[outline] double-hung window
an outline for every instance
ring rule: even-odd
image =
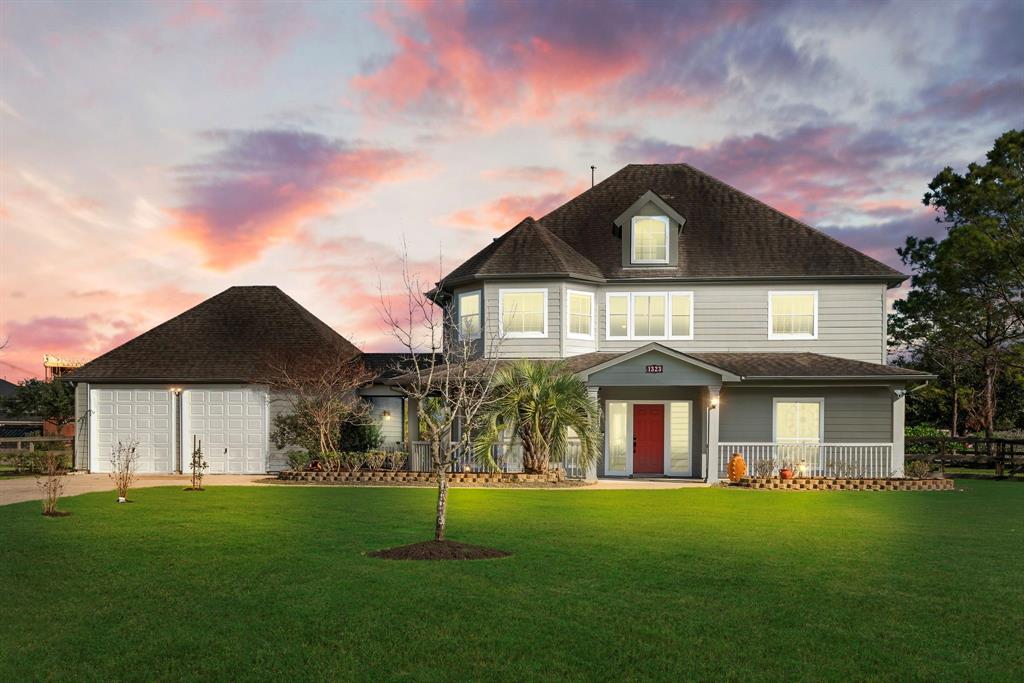
[[[457,311],[459,332],[462,338],[468,340],[478,339],[481,334],[481,291],[459,293],[457,300]]]
[[[768,335],[769,339],[817,339],[817,291],[775,291],[769,293],[768,311],[769,315],[769,326]]]
[[[820,458],[819,447],[823,438],[823,410],[824,398],[777,398],[773,400],[774,414],[774,440],[777,444],[778,456],[782,465],[814,467]]]
[[[568,318],[567,338],[580,339],[592,340],[594,336],[594,293],[571,290],[566,290]]]
[[[500,325],[499,334],[504,337],[547,337],[547,289],[500,289],[499,294],[499,319]]]
[[[670,241],[669,234],[670,224],[668,218],[664,216],[637,216],[632,219],[632,250],[631,261],[635,264],[667,264],[669,260],[668,252]]]
[[[693,339],[693,307],[694,297],[692,292],[636,292],[632,293],[608,293],[606,298],[607,338],[615,339],[654,340],[658,339],[685,340]]]

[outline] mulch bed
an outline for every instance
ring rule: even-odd
[[[510,553],[495,549],[452,541],[428,541],[366,553],[371,557],[392,560],[469,560],[492,559],[507,557]]]
[[[43,512],[41,515],[51,517],[66,517],[71,515],[72,513],[68,511],[55,511],[51,512]]]

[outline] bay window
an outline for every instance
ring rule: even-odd
[[[632,335],[634,339],[644,339],[661,338],[665,336],[666,294],[633,294],[632,300],[633,308],[633,316]]]
[[[593,322],[594,314],[594,293],[570,290],[566,290],[567,299],[568,319],[567,338],[593,340],[594,332]]]
[[[692,292],[636,292],[632,293],[608,293],[606,297],[607,337],[613,339],[653,340],[657,339],[686,340],[693,339],[693,312],[694,298]]]
[[[457,300],[457,307],[458,327],[461,338],[469,340],[478,339],[481,334],[481,291],[459,293]]]
[[[610,339],[629,339],[629,311],[630,303],[628,294],[622,293],[615,294],[609,293],[606,299],[607,330],[605,335]]]
[[[499,294],[499,334],[504,337],[547,337],[547,289],[500,289]]]

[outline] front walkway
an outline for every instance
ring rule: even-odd
[[[637,489],[656,490],[665,490],[709,486],[700,480],[651,478],[644,479],[605,478],[590,486],[557,488],[549,490],[633,490]],[[36,484],[36,476],[19,476],[0,479],[0,505],[41,499],[41,493]],[[72,473],[66,477],[63,497],[108,490],[114,496],[114,485],[107,474]],[[277,481],[274,475],[231,475],[217,474],[204,477],[204,486],[275,485]],[[191,480],[190,475],[140,475],[131,487],[136,488],[179,485],[183,487],[188,486]],[[530,488],[527,490],[546,490],[548,489]],[[301,486],[305,484],[289,484],[293,486]],[[324,484],[308,484],[316,487]]]

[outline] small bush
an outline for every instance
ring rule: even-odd
[[[348,470],[350,473],[354,473],[360,469],[364,462],[364,453],[352,451],[348,451],[340,454],[341,466]]]
[[[910,460],[905,463],[904,472],[906,478],[917,479],[927,479],[933,477],[933,469],[930,462],[923,460]]]
[[[384,464],[387,459],[388,455],[385,451],[371,451],[364,454],[364,461],[368,469],[372,471],[379,471],[384,469]]]
[[[57,503],[63,491],[66,470],[63,466],[64,462],[63,452],[57,451],[47,451],[41,453],[39,459],[44,469],[42,477],[37,480],[37,484],[43,493],[43,515],[50,516],[58,516]]]
[[[359,421],[342,424],[339,444],[342,451],[366,453],[380,448],[382,441],[381,428],[375,423]]]
[[[297,472],[305,471],[309,466],[312,458],[308,451],[300,450],[289,451],[287,455],[287,459],[291,470]]]
[[[403,451],[393,451],[388,454],[388,469],[393,472],[396,472],[404,469],[408,460],[408,454]]]
[[[776,466],[774,459],[768,458],[766,459],[758,459],[752,464],[751,469],[754,477],[759,478],[767,478],[773,476],[775,472]]]
[[[135,478],[138,459],[138,440],[131,439],[126,442],[118,442],[111,455],[112,470],[109,475],[114,482],[118,493],[118,502],[126,502],[128,491]]]

